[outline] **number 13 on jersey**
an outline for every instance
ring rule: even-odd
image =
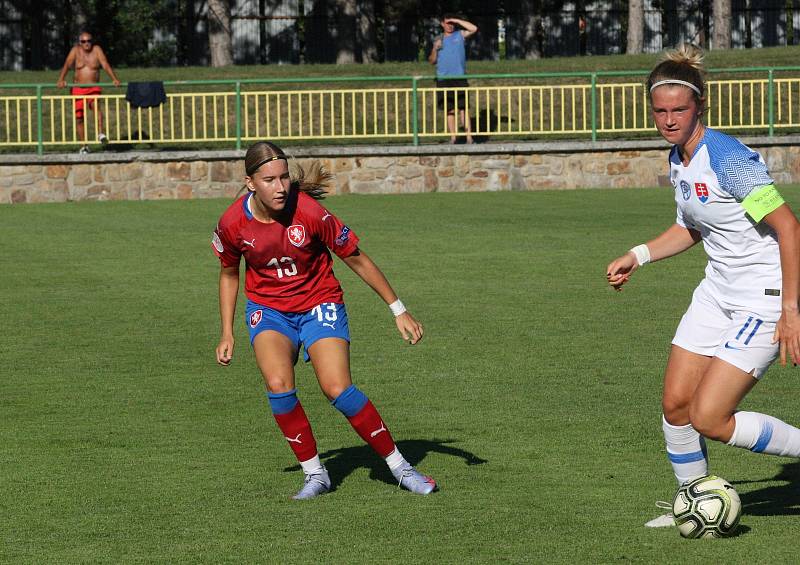
[[[292,258],[288,257],[281,257],[280,260],[277,258],[272,258],[267,264],[268,267],[273,267],[276,269],[278,278],[294,276],[298,274],[297,268]]]

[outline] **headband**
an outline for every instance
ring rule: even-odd
[[[657,87],[663,85],[669,84],[673,84],[685,86],[689,88],[695,92],[698,96],[702,96],[702,93],[698,87],[693,84],[686,81],[674,79],[669,79],[665,80],[662,80],[655,83],[650,87],[650,93]]]
[[[282,154],[278,154],[280,155],[275,155],[267,158],[259,162],[253,167],[247,171],[248,176],[250,176],[254,173],[263,165],[267,163],[272,161],[281,159],[286,160],[286,156]]]

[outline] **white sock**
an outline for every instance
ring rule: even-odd
[[[666,442],[667,454],[670,461],[677,481],[679,485],[708,474],[708,461],[705,440],[690,424],[682,426],[674,426],[668,423],[662,414],[662,427]]]
[[[727,445],[745,448],[757,453],[764,453],[781,456],[800,457],[800,430],[774,417],[760,413],[740,411],[734,414],[735,424],[734,432]]]
[[[319,455],[315,455],[314,457],[306,461],[301,461],[300,464],[305,474],[308,475],[316,474],[323,469],[323,467],[320,460]]]
[[[409,466],[408,462],[405,459],[397,447],[385,458],[387,464],[392,471]]]

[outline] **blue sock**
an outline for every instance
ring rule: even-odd
[[[337,398],[332,401],[333,406],[341,412],[349,419],[361,411],[368,401],[367,396],[354,385],[351,384],[348,388],[343,391]]]
[[[291,412],[298,403],[297,392],[296,388],[284,393],[274,393],[268,392],[267,395],[272,412],[277,415],[284,414]]]

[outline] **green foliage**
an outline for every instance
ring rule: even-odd
[[[153,33],[158,28],[163,27],[165,21],[170,21],[175,2],[171,0],[87,0],[84,8],[93,26],[104,39],[104,48],[109,54],[109,60],[124,60],[130,66],[139,66],[146,67],[166,64],[176,47],[173,40],[152,44]]]
[[[402,343],[385,305],[341,264],[336,267],[346,292],[353,336],[352,365],[355,381],[373,400],[407,456],[440,481],[442,491],[424,499],[398,490],[379,462],[317,390],[309,365],[298,364],[298,388],[337,490],[318,500],[298,504],[288,498],[300,485],[301,475],[269,412],[242,323],[236,325],[237,349],[232,367],[220,368],[213,361],[218,335],[216,288],[218,267],[209,247],[210,231],[229,201],[111,202],[0,206],[3,331],[0,335],[0,446],[1,563],[81,562],[571,563],[772,563],[796,561],[800,472],[795,461],[761,456],[715,443],[709,446],[713,470],[733,483],[745,504],[741,536],[706,544],[683,540],[674,529],[651,531],[641,526],[658,511],[652,502],[670,497],[674,487],[660,432],[660,385],[670,337],[704,268],[701,248],[641,270],[622,294],[605,286],[604,269],[610,258],[672,223],[675,206],[669,189],[332,197],[325,202],[361,236],[363,249],[375,258],[428,333],[419,347]],[[797,369],[774,367],[742,406],[797,422]],[[800,187],[781,188],[793,205],[800,204]]]

